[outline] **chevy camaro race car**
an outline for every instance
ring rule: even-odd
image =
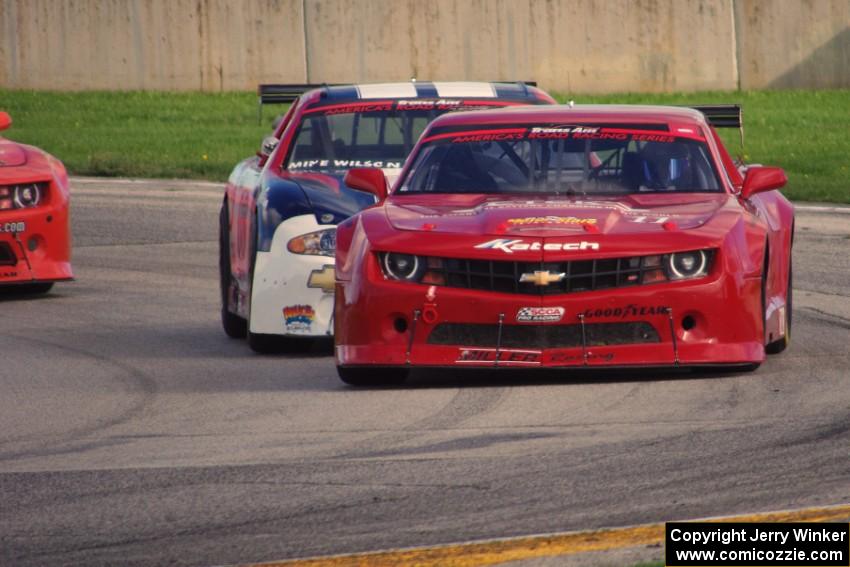
[[[782,169],[751,165],[742,176],[707,117],[717,115],[717,126],[728,120],[729,107],[705,109],[639,106],[554,106],[452,114],[435,119],[425,131],[388,197],[381,171],[355,167],[346,176],[347,185],[374,193],[383,202],[343,222],[337,229],[335,327],[335,357],[341,380],[358,386],[403,381],[410,367],[728,367],[754,370],[769,353],[782,351],[788,343],[791,320],[791,252],[794,224],[793,207],[776,189],[787,183]]]
[[[47,293],[56,281],[69,280],[73,277],[70,261],[69,188],[66,170],[59,160],[37,148],[0,138],[0,289],[27,293]],[[6,112],[0,112],[0,132],[11,126],[11,119]]]
[[[332,86],[307,91],[294,102],[271,138],[266,139],[257,157],[240,162],[229,178],[220,217],[220,274],[223,328],[230,337],[247,337],[252,350],[262,352],[276,349],[282,337],[316,337],[332,335],[335,233],[336,224],[376,202],[372,194],[350,189],[341,181],[348,168],[368,166],[382,168],[387,177],[395,177],[428,121],[445,112],[516,105],[551,104],[555,101],[543,91],[522,83],[409,82],[410,83]]]

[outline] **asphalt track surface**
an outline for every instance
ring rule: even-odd
[[[614,373],[610,374],[527,373],[417,374],[404,389],[355,390],[337,380],[328,344],[305,351],[258,357],[243,342],[227,339],[219,327],[215,240],[221,187],[180,182],[134,183],[75,179],[73,195],[76,282],[59,285],[47,296],[2,298],[0,384],[0,565],[215,565],[272,560],[843,503],[850,500],[850,213],[798,212],[795,258],[794,344],[751,374]]]

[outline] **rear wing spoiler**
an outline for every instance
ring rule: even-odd
[[[717,104],[715,105],[696,105],[690,107],[703,113],[709,124],[715,128],[738,128],[740,133],[741,144],[743,148],[744,138],[742,108],[740,104],[727,104],[723,105]]]
[[[262,122],[262,109],[264,104],[279,104],[292,103],[309,90],[325,87],[334,85],[322,84],[259,84],[257,88],[258,102],[258,123]]]

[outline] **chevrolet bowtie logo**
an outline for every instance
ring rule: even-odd
[[[565,273],[552,273],[548,271],[536,271],[532,273],[523,273],[520,277],[520,283],[532,283],[537,286],[546,286],[552,283],[556,283],[562,281],[565,277]]]
[[[321,270],[313,270],[310,274],[308,281],[308,288],[320,288],[326,293],[334,293],[335,281],[335,269],[333,265],[324,265]]]

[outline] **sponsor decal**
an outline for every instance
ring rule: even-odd
[[[566,273],[554,273],[547,271],[535,271],[532,273],[523,273],[520,277],[519,281],[522,283],[532,283],[537,286],[546,286],[552,283],[556,283],[561,281],[566,277]]]
[[[528,242],[522,239],[495,239],[475,246],[476,249],[493,249],[500,250],[507,254],[513,254],[514,251],[537,251],[541,250],[552,251],[600,250],[600,245],[596,242],[590,242],[586,241],[562,243],[549,242],[545,243],[537,242]]]
[[[388,100],[334,104],[314,107],[307,110],[306,114],[320,113],[326,115],[379,112],[406,111],[426,111],[430,110],[445,111],[480,109],[513,105],[513,101],[485,101],[473,99],[439,98],[435,99],[407,99],[394,101]]]
[[[778,311],[779,321],[779,334],[784,337],[786,334],[786,306],[781,306]]]
[[[569,138],[571,134],[594,134],[598,133],[600,129],[596,127],[566,126],[558,126],[554,127],[532,127],[528,134],[528,139],[550,139]]]
[[[17,277],[18,275],[17,271],[0,271],[0,278],[6,278]]]
[[[598,318],[619,318],[623,319],[633,317],[638,317],[660,315],[667,315],[669,307],[661,305],[647,305],[629,304],[622,307],[593,308],[585,310],[583,313],[585,319]]]
[[[499,364],[531,365],[539,365],[542,351],[536,350],[503,349],[499,350],[487,348],[460,348],[458,354],[457,363],[490,364],[494,364],[498,361]]]
[[[335,269],[334,265],[324,265],[321,269],[311,271],[308,281],[307,288],[317,288],[322,289],[324,293],[334,293],[335,289]]]
[[[382,112],[391,111],[394,105],[392,101],[381,101],[370,103],[361,103],[341,104],[311,109],[306,112],[308,114],[316,112],[320,112],[326,115],[346,114],[355,113]]]
[[[369,167],[389,169],[390,168],[401,168],[404,162],[398,161],[370,160],[354,160],[336,159],[332,160],[324,159],[315,159],[313,160],[304,160],[291,162],[288,166],[289,170],[305,169],[328,168],[345,169],[359,167]]]
[[[507,224],[514,226],[539,225],[582,225],[586,224],[595,225],[598,219],[592,218],[586,218],[551,216],[544,216],[542,217],[535,217],[513,218],[507,220]]]
[[[585,358],[583,353],[552,352],[549,357],[549,362],[554,363],[564,363],[583,362]],[[587,352],[587,361],[596,361],[611,362],[615,357],[615,353],[612,352],[596,353]]]
[[[562,307],[525,307],[518,310],[516,317],[516,321],[520,323],[548,323],[561,321],[566,310]]]
[[[627,216],[624,218],[629,222],[641,224],[662,224],[671,219],[667,216],[657,216],[643,215],[631,218]]]
[[[447,110],[459,107],[465,103],[461,100],[453,99],[444,99],[428,100],[419,99],[415,100],[401,100],[396,103],[396,108],[399,110],[429,110],[434,109]]]
[[[425,143],[435,140],[448,140],[452,143],[546,139],[605,140],[672,143],[676,141],[676,136],[637,129],[628,129],[606,128],[587,126],[547,126],[518,129],[495,129],[470,132],[466,133],[460,132],[437,134],[425,139]],[[696,133],[682,137],[692,138],[697,137]]]
[[[450,141],[453,143],[488,142],[497,141],[505,141],[520,140],[524,139],[524,133],[520,132],[493,132],[491,133],[486,133],[467,135],[457,136]]]
[[[315,311],[311,305],[296,305],[283,307],[283,314],[285,321],[286,330],[290,332],[309,332],[315,317]]]
[[[0,233],[18,233],[26,231],[26,226],[25,222],[18,221],[16,222],[12,222],[0,223]]]

